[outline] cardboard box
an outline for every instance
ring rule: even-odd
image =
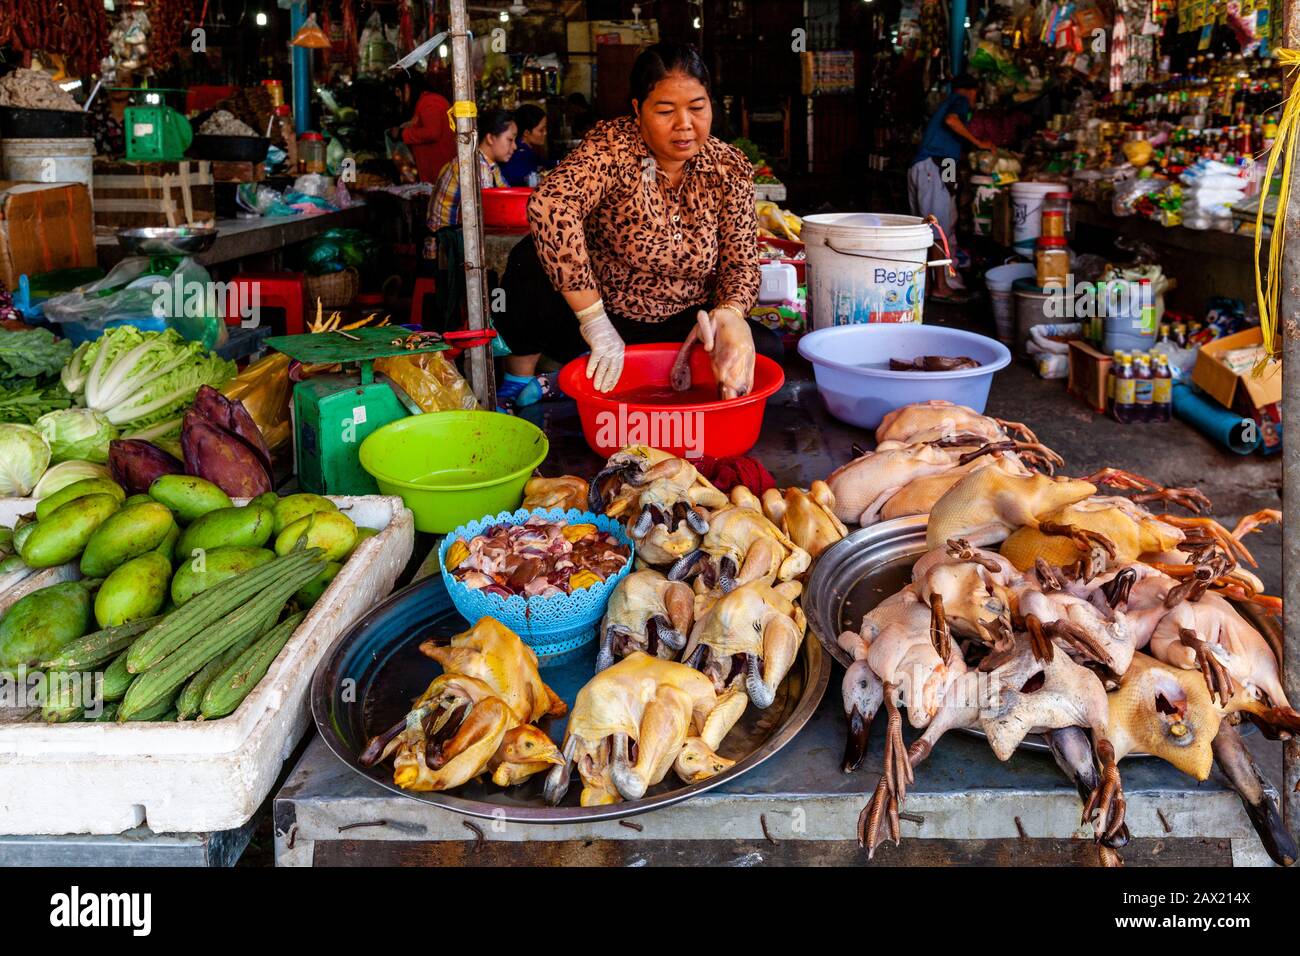
[[[1280,363],[1268,365],[1258,378],[1249,371],[1239,374],[1224,364],[1220,356],[1231,350],[1263,345],[1262,331],[1257,327],[1212,341],[1199,350],[1192,376],[1193,382],[1226,408],[1261,409],[1282,399],[1282,369]]]
[[[1099,351],[1083,340],[1070,340],[1069,345],[1069,364],[1068,391],[1083,401],[1099,414],[1106,413],[1107,382],[1113,358]]]
[[[0,278],[10,290],[17,289],[19,275],[34,276],[61,269],[93,267],[97,261],[89,190],[82,184],[65,183],[59,184],[0,182]]]
[[[94,165],[94,221],[96,226],[114,229],[210,224],[216,219],[216,202],[211,163],[206,161],[135,163],[100,162]]]

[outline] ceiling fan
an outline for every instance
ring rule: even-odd
[[[522,0],[513,0],[507,7],[479,5],[469,5],[467,9],[478,12],[484,12],[498,14],[503,12],[515,17],[521,17],[526,15],[530,10]]]

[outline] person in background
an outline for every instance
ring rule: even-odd
[[[479,188],[500,188],[506,185],[498,164],[508,163],[516,149],[516,124],[511,113],[494,108],[481,114],[478,120],[479,145],[476,154]],[[459,164],[453,161],[447,163],[438,177],[431,197],[428,215],[428,228],[435,232],[443,227],[460,225],[460,195]]]
[[[919,150],[908,172],[909,204],[914,215],[934,217],[936,221],[934,254],[936,258],[948,258],[941,244],[940,229],[947,242],[949,251],[956,254],[957,194],[957,167],[965,143],[979,149],[993,149],[995,144],[975,136],[966,125],[970,120],[978,94],[978,82],[968,74],[961,74],[952,80],[952,91],[926,124]],[[940,301],[965,302],[968,298],[959,278],[949,279],[947,267],[938,267],[930,297]]]
[[[606,394],[616,388],[623,369],[625,343],[683,342],[703,322],[713,335],[705,342],[717,377],[733,382],[736,396],[752,389],[755,350],[779,361],[783,345],[775,332],[747,319],[761,287],[752,165],[741,151],[711,135],[710,73],[695,47],[665,42],[646,47],[635,60],[630,76],[631,115],[597,124],[532,193],[527,210],[531,234],[512,249],[502,281],[505,309],[494,315],[494,324],[514,353],[506,358],[497,396],[503,405],[524,406],[556,395],[554,375],[535,373],[541,353],[563,363],[587,353],[585,372],[595,389]]]
[[[538,174],[545,165],[545,153],[547,133],[547,115],[543,109],[533,104],[525,104],[514,113],[518,131],[516,151],[513,156],[502,168],[503,176],[509,186],[520,187],[537,185],[529,179],[534,174]]]
[[[412,98],[414,102],[414,115],[406,123],[389,131],[390,138],[402,141],[410,147],[422,182],[435,183],[444,166],[452,160],[456,151],[456,138],[446,116],[451,105],[445,95],[445,79],[415,70],[409,74]]]

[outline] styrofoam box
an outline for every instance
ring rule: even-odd
[[[212,721],[45,724],[38,719],[15,722],[16,711],[0,711],[0,740],[0,834],[116,833],[144,825],[156,832],[201,832],[238,828],[249,820],[264,800],[310,722],[309,690],[313,673],[335,638],[388,595],[411,556],[414,544],[413,516],[398,497],[371,496],[332,498],[357,524],[381,531],[362,543],[303,621],[257,687],[232,715]],[[31,499],[0,499],[0,524],[12,526],[17,515],[34,510]],[[71,568],[51,569],[51,579],[76,577]]]

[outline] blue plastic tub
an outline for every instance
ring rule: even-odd
[[[995,339],[963,330],[917,324],[876,323],[833,327],[815,331],[801,338],[798,352],[813,364],[817,386],[831,414],[846,423],[874,430],[887,412],[912,403],[941,398],[983,412],[994,373],[1010,364],[1011,352]],[[967,356],[981,363],[979,368],[945,372],[910,372],[889,370],[890,358],[910,360],[923,355]]]

